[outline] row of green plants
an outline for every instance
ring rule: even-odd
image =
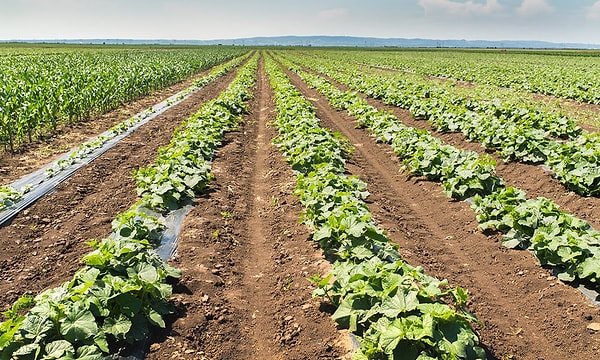
[[[348,114],[355,117],[360,127],[368,127],[378,141],[390,144],[395,153],[402,159],[406,170],[415,175],[424,176],[431,180],[442,182],[445,194],[456,199],[462,199],[449,189],[455,188],[457,181],[444,178],[446,174],[457,173],[459,179],[468,179],[459,183],[463,190],[457,194],[473,194],[472,207],[476,214],[482,230],[490,229],[503,233],[503,244],[510,248],[529,249],[535,253],[542,265],[546,265],[554,268],[559,278],[565,281],[573,281],[584,282],[596,288],[600,277],[600,232],[592,228],[587,222],[559,209],[555,203],[546,198],[527,199],[524,191],[509,187],[504,187],[502,180],[496,177],[493,164],[485,160],[488,156],[482,156],[479,161],[473,160],[472,165],[458,161],[461,150],[445,145],[426,131],[405,127],[395,115],[383,111],[379,111],[355,93],[342,91],[322,77],[304,71],[298,65],[285,61],[285,65],[297,72],[308,85],[316,89],[328,98],[332,106],[341,109],[347,110]]]
[[[70,51],[49,54],[39,53],[24,55],[0,57],[0,143],[5,151],[14,151],[22,144],[53,134],[62,123],[71,123],[87,119],[95,114],[104,113],[119,106],[124,103],[148,94],[152,91],[162,88],[242,54],[247,50],[231,47],[201,47],[203,48],[158,49],[144,48],[136,49],[118,49]]]
[[[0,211],[1,211],[12,206],[21,200],[25,192],[24,190],[20,191],[11,186],[4,186],[0,188]]]
[[[125,132],[145,118],[155,112],[155,109],[151,107],[141,114],[141,116],[135,116],[120,123],[109,129],[107,133],[99,136],[78,146],[70,155],[68,159],[64,159],[55,163],[54,166],[46,170],[47,177],[50,177],[84,158],[97,149],[101,147],[108,141]],[[194,80],[192,85],[166,100],[169,106],[173,103],[181,100],[190,94],[198,90],[218,78],[224,75],[247,59],[246,55],[233,59],[223,64],[216,66],[206,75]]]
[[[168,211],[179,208],[188,201],[211,180],[210,169],[210,164],[217,148],[221,145],[223,134],[236,128],[242,113],[247,111],[246,101],[250,99],[252,95],[250,88],[255,80],[259,54],[255,54],[246,66],[239,71],[237,77],[229,86],[227,90],[216,99],[206,104],[197,112],[189,118],[184,127],[175,131],[170,145],[159,150],[159,155],[154,166],[139,169],[133,174],[138,186],[137,191],[143,202],[150,208]]]
[[[460,109],[464,112],[471,111],[494,118],[498,121],[516,123],[521,127],[533,128],[545,131],[551,138],[574,139],[583,132],[573,117],[567,115],[560,109],[548,109],[544,102],[527,99],[518,93],[490,86],[460,86],[455,82],[428,78],[418,75],[402,72],[385,70],[379,71],[372,69],[372,73],[377,73],[389,78],[399,87],[418,94],[421,98],[430,99],[437,102],[442,106],[453,108],[453,113]],[[355,60],[353,64],[357,70],[365,70],[365,65]],[[417,115],[421,115],[418,102],[412,111]],[[329,59],[335,58],[330,52],[322,56]],[[406,108],[410,108],[413,104],[408,98]],[[429,108],[425,107],[423,116],[427,115]],[[397,100],[402,104],[402,97]],[[439,114],[443,114],[443,109],[440,110]]]
[[[583,196],[600,196],[600,134],[583,131],[570,122],[562,123],[563,134],[569,141],[552,140],[550,132],[536,127],[528,120],[517,120],[537,118],[529,113],[525,116],[518,112],[508,116],[505,112],[505,107],[494,102],[474,101],[454,96],[446,89],[436,87],[427,82],[414,83],[403,78],[367,74],[359,67],[349,65],[339,72],[333,62],[322,59],[309,61],[303,57],[304,63],[347,85],[351,88],[395,106],[409,109],[416,119],[428,119],[433,127],[443,132],[461,132],[471,141],[478,141],[488,150],[497,152],[507,162],[517,161],[536,164],[545,163],[553,172],[553,176],[568,188]],[[551,123],[562,124],[554,119]]]
[[[476,318],[465,310],[468,293],[460,287],[450,287],[445,280],[441,281],[425,274],[422,268],[410,266],[400,258],[397,248],[373,220],[365,201],[368,194],[365,183],[355,176],[345,176],[344,163],[352,149],[346,139],[321,127],[312,106],[291,83],[273,59],[267,58],[266,67],[275,96],[277,117],[274,123],[280,134],[273,142],[282,149],[297,176],[296,194],[305,207],[302,221],[314,229],[313,238],[334,263],[328,275],[317,274],[310,279],[318,285],[313,295],[326,298],[337,308],[332,317],[341,325],[360,337],[360,346],[353,359],[484,359],[486,355],[470,325]]]
[[[436,50],[432,51],[345,51],[336,53],[336,59],[349,59],[371,65],[382,66],[423,75],[457,79],[471,82],[515,89],[520,91],[550,95],[596,104],[600,104],[600,67],[598,66],[596,53],[578,54],[568,51],[550,53],[541,51],[527,53],[512,51],[505,52],[483,51]]]
[[[127,131],[148,116],[154,113],[154,109],[150,108],[142,113],[128,119],[112,127],[105,133],[85,142],[72,151],[67,158],[56,161],[52,166],[45,170],[45,174],[47,178],[52,178],[62,171],[85,158],[111,140]],[[193,81],[193,85],[187,88],[166,100],[169,102],[174,102],[180,100],[216,79],[226,74],[245,60],[248,56],[240,56],[220,65],[216,66],[206,75]],[[21,189],[16,189],[10,185],[4,186],[0,186],[0,212],[12,206],[22,200],[23,195],[34,189],[33,185],[29,184]]]
[[[459,200],[464,200],[475,195],[487,196],[503,186],[503,181],[495,173],[495,160],[487,155],[479,156],[476,152],[459,149],[444,143],[426,131],[405,126],[391,113],[379,110],[369,104],[355,93],[342,91],[322,77],[304,71],[298,66],[288,61],[283,60],[285,66],[298,73],[308,86],[315,88],[326,97],[334,108],[345,110],[357,119],[359,126],[371,129],[379,140],[391,144],[394,151],[402,159],[405,169],[415,176],[423,176],[429,180],[442,182],[444,193],[449,197]]]
[[[210,167],[208,163],[225,132],[234,129],[245,108],[244,102],[252,97],[251,88],[255,82],[258,57],[254,56],[238,73],[237,77],[218,98],[205,104],[179,127],[168,146],[162,148],[154,166],[138,170],[135,174],[141,199],[130,210],[117,216],[113,222],[113,236],[89,243],[94,250],[82,259],[85,267],[77,272],[70,281],[35,296],[23,296],[9,310],[4,312],[5,321],[0,324],[0,347],[2,359],[68,359],[91,360],[110,359],[112,354],[139,343],[148,336],[152,327],[165,327],[164,316],[172,312],[174,307],[167,301],[173,291],[168,279],[180,277],[180,273],[160,258],[154,250],[160,244],[164,227],[156,217],[146,214],[150,210],[166,213],[174,208],[169,200],[177,197],[179,206],[190,202],[207,184],[196,178],[210,179]],[[171,183],[160,178],[161,184],[157,189],[140,178],[140,173],[151,172],[153,168]],[[155,199],[164,196],[163,203]],[[165,164],[173,165],[165,171]],[[164,193],[161,187],[170,189]]]

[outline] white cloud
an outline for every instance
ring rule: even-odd
[[[596,19],[600,19],[600,0],[599,0],[589,7],[586,8],[586,18],[596,20]]]
[[[548,0],[523,0],[522,4],[516,9],[516,13],[521,16],[530,16],[542,13],[550,13],[554,12],[554,8],[546,2]]]
[[[424,8],[426,14],[436,14],[459,15],[467,16],[470,15],[484,15],[497,13],[502,11],[502,7],[498,2],[498,0],[488,0],[484,3],[477,3],[471,0],[464,2],[460,2],[449,0],[419,0],[419,5]]]
[[[348,8],[334,8],[332,9],[324,10],[317,13],[318,18],[337,18],[342,17],[348,14],[349,10]]]

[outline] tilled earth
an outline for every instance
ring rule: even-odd
[[[261,66],[250,112],[238,130],[228,134],[211,167],[216,177],[187,216],[180,234],[178,253],[170,262],[183,271],[172,298],[178,312],[169,318],[167,329],[156,332],[149,349],[148,359],[349,359],[352,346],[348,334],[336,327],[327,304],[311,297],[313,285],[305,279],[316,273],[325,273],[330,265],[310,239],[310,230],[297,222],[302,207],[293,195],[295,180],[291,170],[270,140],[277,135],[268,122],[274,118],[273,93]],[[374,218],[400,248],[406,262],[424,267],[427,273],[468,289],[471,295],[469,308],[481,321],[475,325],[490,359],[591,359],[600,357],[600,334],[586,327],[600,321],[600,311],[573,288],[560,282],[528,252],[505,249],[497,235],[486,235],[477,230],[475,215],[467,203],[452,201],[442,193],[440,185],[410,177],[399,171],[401,164],[388,146],[376,143],[367,131],[356,129],[353,119],[329,106],[326,99],[303,84],[298,77],[291,75],[294,83],[314,103],[324,126],[343,133],[356,148],[347,166],[348,172],[359,176],[370,186],[368,203]],[[204,102],[217,96],[235,76],[230,73],[130,135],[125,140],[74,175],[54,193],[43,198],[15,218],[10,225],[0,228],[0,235],[4,239],[0,253],[0,302],[4,310],[22,293],[37,293],[69,279],[80,266],[79,259],[90,250],[84,242],[110,235],[110,220],[136,202],[135,187],[130,171],[153,162],[159,146],[167,144],[175,127]],[[496,171],[507,183],[524,189],[530,197],[548,196],[564,209],[600,227],[598,198],[581,198],[567,191],[539,167],[499,163]],[[426,122],[414,120],[407,112],[369,100],[375,106],[391,110],[409,126],[428,128]],[[458,135],[439,135],[444,141],[457,147],[481,151],[478,145],[466,142]],[[23,175],[9,170],[7,179]],[[36,157],[32,150],[19,155]]]

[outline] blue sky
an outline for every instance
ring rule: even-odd
[[[600,44],[600,0],[291,0],[209,0],[0,0],[0,39],[59,39],[120,38],[143,39],[214,39],[287,35],[337,35],[444,39],[525,40],[543,40],[557,42],[578,42]]]

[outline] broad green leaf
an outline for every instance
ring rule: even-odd
[[[313,233],[313,240],[318,241],[319,241],[323,239],[327,239],[331,237],[332,235],[332,231],[331,227],[327,226],[322,226]]]
[[[12,353],[13,357],[34,358],[35,358],[40,351],[41,349],[40,345],[37,343],[31,343],[33,344],[28,344],[21,347]]]
[[[91,337],[95,336],[98,331],[98,327],[96,323],[96,320],[90,311],[76,304],[65,311],[65,317],[60,326],[60,333],[65,336],[65,339],[72,342],[78,342]]]
[[[576,275],[571,271],[562,271],[557,274],[557,278],[565,282],[571,282],[575,280],[576,279]]]
[[[77,349],[77,360],[105,360],[106,356],[102,353],[98,347],[91,345],[85,345],[87,346],[82,346]],[[108,353],[108,351],[104,352]]]
[[[103,330],[112,335],[118,338],[123,336],[131,329],[132,323],[125,315],[120,315],[116,318],[106,318],[103,326]]]
[[[35,314],[31,314],[26,316],[21,325],[20,331],[25,339],[29,339],[37,342],[42,341],[48,337],[52,335],[54,326],[53,322],[48,318],[42,315]]]
[[[159,284],[155,284],[155,290],[156,288],[159,292],[162,298],[166,299],[172,295],[172,287],[170,284],[164,283],[157,283]]]
[[[600,278],[600,258],[594,257],[588,257],[578,266],[579,272],[579,277],[583,279],[588,278],[588,277],[597,279]]]
[[[57,340],[47,344],[45,347],[46,354],[44,359],[58,359],[62,358],[65,354],[70,353],[74,353],[75,351],[73,345],[69,342],[65,340]]]
[[[151,322],[158,326],[162,328],[165,328],[165,323],[162,317],[162,315],[153,309],[150,309],[149,313],[148,315]]]
[[[409,291],[406,295],[403,291],[399,290],[395,296],[390,297],[386,297],[382,302],[380,309],[381,313],[390,318],[394,318],[398,317],[402,313],[409,312],[415,309],[419,303],[417,296],[418,293],[415,291]]]
[[[148,323],[147,317],[141,314],[137,314],[132,320],[132,325],[130,330],[126,336],[126,341],[131,344],[142,340],[147,336],[149,332]]]
[[[352,216],[353,217],[347,217],[342,220],[342,225],[344,225],[347,230],[346,231],[351,235],[358,238],[362,235],[367,225],[367,223],[357,218]]]
[[[149,283],[154,283],[158,282],[158,275],[157,271],[155,267],[149,264],[140,264],[141,267],[138,272],[138,277],[142,280]]]
[[[140,298],[136,297],[129,293],[123,293],[115,298],[116,303],[120,306],[119,312],[125,315],[130,318],[134,317],[134,316],[140,312],[142,305],[142,301]]]
[[[106,353],[110,353],[108,342],[106,338],[106,333],[102,331],[99,331],[94,338],[94,342],[95,346],[91,346],[93,347],[95,352],[99,351],[98,350],[98,349]],[[81,348],[77,350],[79,351]]]

